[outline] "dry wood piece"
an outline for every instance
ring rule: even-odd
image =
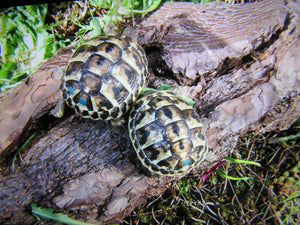
[[[52,58],[42,64],[37,71],[15,88],[1,94],[0,97],[0,143],[0,149],[1,161],[5,160],[5,156],[7,155],[16,148],[16,142],[20,137],[26,126],[33,127],[37,119],[48,112],[51,107],[56,103],[60,96],[58,91],[59,85],[59,81],[63,73],[63,69],[71,56],[70,47],[61,50]]]
[[[205,125],[210,151],[206,160],[194,173],[202,173],[224,157],[234,148],[237,136],[249,131],[263,132],[288,128],[300,115],[300,63],[300,29],[299,2],[274,0],[233,6],[219,3],[200,4],[184,3],[167,3],[140,24],[138,28],[140,39],[147,51],[151,70],[147,80],[148,85],[156,87],[160,82],[172,83],[197,102],[195,107]],[[30,212],[30,203],[37,203],[41,206],[63,210],[67,213],[76,212],[76,217],[84,221],[99,223],[104,223],[120,221],[137,206],[146,201],[148,197],[162,194],[172,182],[181,177],[148,177],[135,167],[135,156],[128,135],[126,120],[124,126],[113,126],[108,122],[87,120],[68,114],[61,120],[56,120],[47,114],[61,96],[58,89],[63,69],[71,55],[71,47],[59,51],[54,57],[43,64],[38,71],[17,87],[0,95],[0,142],[2,173],[0,177],[0,222],[8,224],[32,224],[36,221]],[[54,127],[47,133],[38,135],[26,149],[15,173],[8,172],[5,161],[10,161],[9,155],[17,149],[17,145],[27,138],[30,130],[38,126],[49,127],[49,122]]]
[[[264,43],[269,41],[276,32],[283,29],[288,15],[287,11],[284,6],[283,1],[275,0],[277,1],[264,1],[246,5],[240,4],[230,6],[226,6],[220,2],[206,4],[204,8],[202,4],[194,5],[190,3],[178,3],[168,2],[159,10],[146,20],[141,23],[141,43],[146,44],[152,43],[163,46],[163,58],[176,75],[180,72],[180,77],[181,84],[192,84],[202,75],[213,78],[214,75],[221,72],[228,67],[232,67],[241,63],[242,57],[249,54],[254,50],[258,48]]]

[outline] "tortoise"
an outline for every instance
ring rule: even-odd
[[[148,64],[145,52],[138,44],[128,37],[120,36],[97,36],[82,44],[73,54],[68,64],[64,75],[61,82],[60,88],[62,91],[62,98],[58,105],[51,113],[59,118],[63,115],[64,105],[65,101],[69,107],[74,108],[77,113],[83,117],[95,120],[105,120],[118,119],[128,111],[135,101],[144,85],[145,81],[145,77],[148,71]]]
[[[135,150],[136,154],[142,165],[149,171],[151,175],[166,175],[170,176],[187,173],[192,169],[196,167],[203,161],[208,150],[207,141],[202,124],[192,105],[188,104],[181,96],[169,90],[170,91],[146,91],[144,96],[137,100],[129,115],[128,127],[131,141]]]

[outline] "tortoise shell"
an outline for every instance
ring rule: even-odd
[[[131,140],[137,155],[143,166],[147,168],[152,174],[161,175],[175,175],[189,172],[193,168],[197,166],[203,161],[208,150],[207,143],[202,124],[192,106],[187,103],[183,98],[170,91],[158,91],[149,93],[138,100],[130,113],[128,126]]]
[[[76,112],[85,118],[108,120],[118,118],[128,111],[135,101],[144,85],[147,72],[148,62],[144,50],[136,43],[127,37],[107,36],[100,36],[90,40],[79,46],[72,56],[69,62],[61,84],[62,95],[68,106],[75,109]]]

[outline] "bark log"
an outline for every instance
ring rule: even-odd
[[[210,153],[205,162],[193,173],[202,173],[231,152],[236,142],[236,138],[248,131],[263,132],[288,128],[300,115],[299,85],[300,75],[300,32],[299,2],[274,0],[248,4],[234,5],[225,5],[221,3],[213,3],[196,5],[191,3],[166,3],[138,26],[139,40],[145,48],[149,59],[150,74],[147,80],[148,86],[157,87],[161,82],[173,84],[197,102],[195,106],[204,124],[209,143]],[[8,224],[31,224],[35,221],[30,212],[30,203],[37,203],[41,206],[62,209],[70,213],[74,211],[79,219],[90,222],[103,223],[120,221],[137,206],[146,201],[148,197],[162,194],[169,185],[181,177],[146,177],[135,165],[135,156],[128,137],[126,118],[123,126],[114,126],[109,122],[85,120],[69,113],[59,121],[48,115],[60,97],[59,82],[70,55],[72,46],[59,51],[54,57],[43,63],[39,70],[15,88],[0,95],[0,149],[2,172],[0,178],[0,222]],[[35,129],[46,129],[50,127],[50,132],[38,134],[24,150],[16,172],[12,173],[8,170],[11,160],[11,156]]]

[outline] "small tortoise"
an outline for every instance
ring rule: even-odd
[[[62,117],[63,111],[64,101],[80,115],[85,118],[90,118],[94,120],[102,119],[103,120],[117,119],[128,111],[135,101],[144,85],[147,72],[148,62],[144,50],[137,44],[127,37],[109,36],[99,36],[88,41],[81,45],[74,53],[68,64],[65,74],[62,79],[61,85],[62,95],[62,100],[52,112],[52,114],[58,117]]]
[[[183,98],[170,91],[162,91],[150,92],[138,100],[130,113],[128,126],[131,140],[138,157],[144,167],[146,167],[152,174],[161,175],[174,175],[186,173],[203,161],[208,150],[207,143],[202,124],[192,106],[187,103]]]

